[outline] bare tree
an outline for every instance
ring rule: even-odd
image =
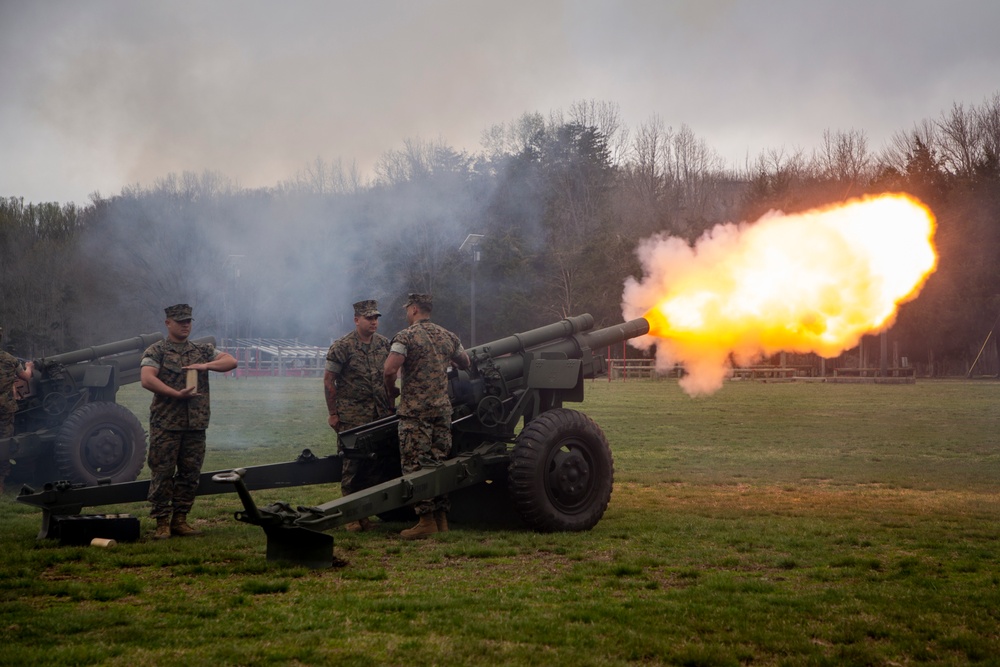
[[[939,134],[938,148],[943,167],[952,173],[964,178],[972,178],[981,154],[982,143],[980,126],[973,111],[965,109],[964,105],[954,103],[949,113],[943,113],[936,123]]]
[[[891,168],[901,174],[905,174],[918,147],[922,146],[929,150],[936,150],[938,142],[938,132],[937,125],[926,119],[917,124],[909,131],[903,131],[895,133],[880,153],[878,161],[884,167]]]
[[[872,157],[868,149],[868,140],[864,131],[852,129],[847,132],[824,130],[822,144],[816,155],[817,169],[820,175],[827,179],[843,183],[849,191],[861,185],[871,174]]]
[[[995,93],[992,97],[985,100],[981,107],[974,111],[978,135],[980,139],[982,148],[983,167],[992,169],[1000,172],[1000,93]]]
[[[302,172],[299,172],[297,180],[304,191],[321,195],[330,193],[334,188],[334,182],[337,176],[332,165],[328,165],[321,157],[317,156],[312,163],[308,164]]]
[[[619,231],[634,241],[651,233],[665,230],[671,212],[667,200],[670,187],[667,176],[670,165],[672,131],[659,116],[654,115],[640,125],[632,136],[628,153],[630,158],[617,168],[617,185],[610,194],[611,214]]]
[[[445,166],[444,160],[447,156],[456,155],[455,151],[442,141],[428,142],[417,139],[406,138],[401,149],[387,151],[380,156],[374,168],[377,184],[389,185],[422,179],[443,168],[447,171],[451,169]]]
[[[719,182],[718,175],[723,171],[724,163],[720,156],[708,146],[704,140],[697,137],[691,128],[684,124],[672,138],[672,149],[668,157],[668,165],[667,176],[674,188],[674,205],[685,213],[680,218],[685,221],[686,232],[696,231],[714,221],[715,199]]]
[[[345,168],[341,159],[328,163],[318,155],[312,162],[307,163],[305,167],[296,173],[293,179],[280,182],[274,189],[276,193],[325,195],[354,194],[360,191],[364,186],[363,180],[357,166],[356,161],[352,160],[349,166]]]
[[[649,201],[655,201],[663,187],[663,179],[670,160],[670,144],[672,137],[672,129],[664,126],[662,119],[655,115],[639,127],[632,145],[632,171],[635,177],[631,182],[640,197]]]
[[[540,141],[546,130],[545,119],[540,113],[524,113],[517,119],[507,123],[495,124],[482,133],[481,144],[488,159],[494,162],[498,161],[507,156],[522,154],[537,149]]]
[[[352,159],[344,177],[344,193],[353,194],[359,193],[365,187],[365,183],[362,177],[356,161]]]
[[[382,153],[374,166],[376,184],[387,185],[402,183],[410,179],[412,172],[406,151],[394,150]]]
[[[628,158],[629,144],[629,131],[622,121],[619,106],[611,102],[591,100],[576,101],[571,105],[569,113],[570,121],[584,126],[596,128],[605,138],[609,152],[610,162],[613,166],[620,166]]]

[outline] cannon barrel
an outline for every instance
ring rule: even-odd
[[[522,352],[564,355],[568,359],[589,359],[589,351],[601,349],[649,333],[649,323],[644,317],[597,330],[587,330],[594,320],[588,313],[574,318],[570,318],[559,323],[513,336],[495,343],[487,344],[469,351],[481,354],[481,349],[493,356],[491,362],[507,382],[521,378],[525,370]],[[588,363],[584,367],[584,375],[588,377],[603,372],[603,367]],[[510,341],[515,339],[528,343],[524,348],[511,349]],[[497,357],[497,349],[503,350],[506,356]],[[548,335],[542,339],[541,331]]]
[[[69,365],[93,361],[108,356],[135,351],[142,352],[152,344],[162,339],[162,334],[156,333],[151,333],[115,342],[84,348],[77,350],[45,357],[39,360],[39,365],[46,366],[54,364]]]
[[[579,335],[545,345],[533,351],[565,353],[569,358],[578,358],[584,349],[596,350],[620,343],[633,338],[647,334],[649,330],[649,322],[644,318],[638,318],[633,320],[594,331],[588,331]]]
[[[591,329],[595,322],[590,314],[583,314],[578,316],[571,316],[558,322],[540,327],[526,332],[514,334],[505,338],[478,346],[468,350],[470,357],[486,356],[497,357],[520,352]]]

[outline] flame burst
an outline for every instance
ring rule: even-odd
[[[680,238],[659,235],[643,241],[637,251],[646,276],[640,281],[630,277],[625,284],[622,309],[627,321],[643,315],[650,323],[650,333],[631,342],[642,350],[657,345],[657,367],[664,370],[680,361],[687,372],[680,385],[691,395],[711,393],[720,387],[730,371],[731,358],[740,366],[778,352],[814,352],[830,358],[858,344],[861,336],[893,325],[898,305],[915,297],[938,262],[934,246],[935,218],[925,205],[908,195],[886,194],[793,215],[770,212],[752,225],[720,224],[700,238],[693,248]]]

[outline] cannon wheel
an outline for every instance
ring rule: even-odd
[[[512,455],[509,471],[509,491],[517,511],[530,527],[543,532],[589,530],[601,519],[609,503],[613,484],[613,460],[607,439],[598,425],[585,415],[577,411],[559,408],[547,411],[528,423],[518,436]]]
[[[135,480],[143,466],[146,450],[145,433],[141,424],[134,414],[121,405],[109,402],[87,403],[74,411],[62,425],[54,449],[57,470],[60,477],[75,483],[96,484],[98,480],[109,479],[113,482],[126,482]]]

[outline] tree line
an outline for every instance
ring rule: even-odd
[[[903,306],[889,336],[899,353],[935,373],[965,373],[1000,312],[997,257],[1000,252],[1000,92],[976,105],[959,104],[898,133],[881,149],[873,150],[863,129],[827,130],[814,149],[769,148],[740,167],[729,166],[685,124],[675,130],[656,115],[634,129],[626,126],[613,102],[583,101],[549,115],[533,112],[485,130],[478,152],[458,151],[443,142],[408,141],[381,156],[369,181],[352,165],[316,158],[292,178],[268,188],[246,189],[217,172],[171,174],[148,186],[129,186],[113,197],[93,195],[88,205],[25,202],[15,195],[0,199],[0,325],[6,329],[4,343],[23,357],[37,357],[162,329],[163,306],[184,301],[195,306],[196,334],[220,338],[277,337],[323,345],[351,328],[352,301],[378,298],[388,335],[405,325],[401,304],[408,291],[430,292],[435,296],[435,319],[458,333],[466,344],[480,343],[583,312],[592,312],[600,327],[621,321],[620,300],[624,279],[641,271],[634,252],[639,240],[661,232],[693,241],[718,223],[755,220],[772,209],[792,213],[867,194],[904,191],[921,199],[937,215],[939,267],[917,299]],[[483,235],[476,256],[459,248],[470,233]],[[475,290],[476,341],[470,341],[472,286]]]

